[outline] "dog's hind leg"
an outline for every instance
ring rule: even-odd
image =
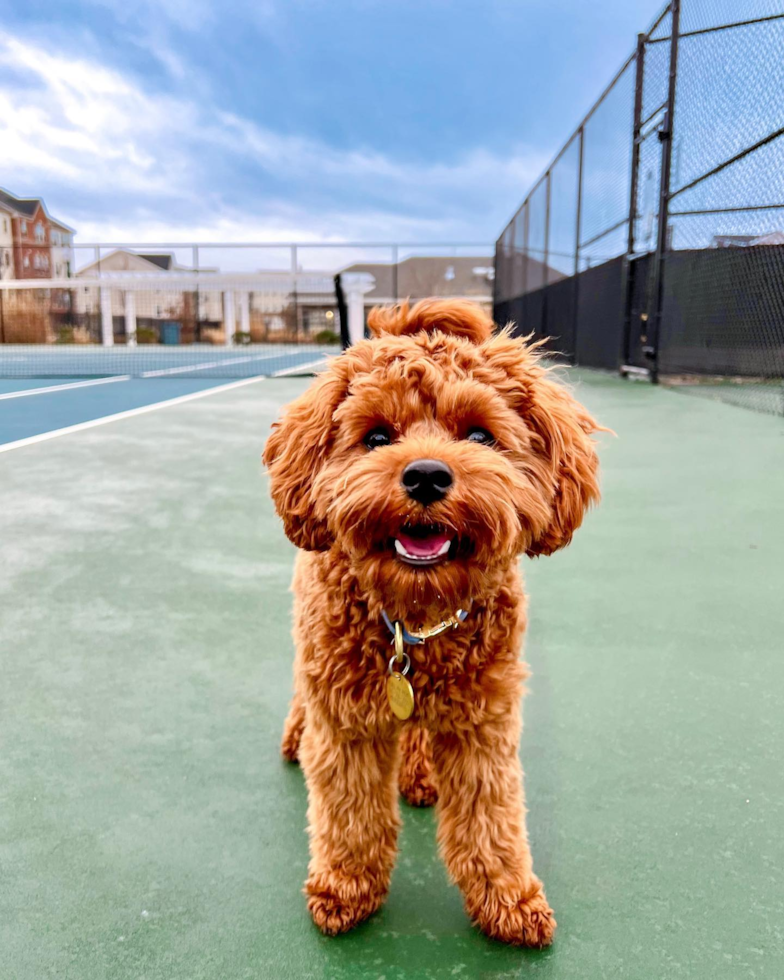
[[[295,693],[291,703],[288,715],[285,722],[281,746],[281,753],[288,762],[298,762],[300,742],[305,725],[305,706],[299,694]]]
[[[394,734],[353,736],[336,728],[308,703],[307,722],[302,741],[301,758],[308,789],[308,811],[311,859],[305,888],[310,913],[316,925],[328,936],[349,930],[377,910],[385,899],[396,852],[396,841],[400,821],[397,792],[397,739]]]
[[[405,800],[412,806],[423,807],[431,806],[437,801],[437,792],[433,778],[427,729],[412,725],[403,729],[400,738],[400,750],[401,760],[399,774],[399,789]]]

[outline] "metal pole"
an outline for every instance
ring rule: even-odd
[[[637,35],[637,43],[634,108],[632,158],[630,189],[629,220],[627,255],[633,254],[635,250],[635,230],[637,214],[637,203],[639,176],[640,140],[642,113],[645,51],[645,35],[641,33]]]
[[[651,381],[658,382],[659,339],[660,341],[663,300],[663,287],[665,255],[668,249],[668,226],[672,153],[672,142],[677,82],[677,65],[680,15],[680,0],[672,0],[671,7],[672,28],[671,32],[669,77],[667,107],[663,127],[659,134],[662,146],[659,212],[656,249],[654,261],[654,273],[652,299],[654,306],[654,316],[649,318],[649,330],[648,343],[643,349],[645,355],[651,359]]]
[[[549,267],[548,263],[549,257],[550,222],[551,212],[551,171],[548,170],[546,177],[546,198],[544,244],[543,257],[543,287],[540,320],[540,333],[542,337],[546,337],[549,332],[547,326],[547,288],[549,277]]]
[[[622,312],[623,334],[622,367],[629,363],[631,347],[631,302],[633,290],[633,275],[631,257],[635,253],[639,174],[640,150],[640,137],[642,126],[642,114],[645,50],[646,34],[638,33],[637,40],[632,152],[627,247],[627,252],[623,266],[623,286],[622,293],[624,306]]]
[[[574,273],[579,272],[579,256],[581,233],[582,211],[583,172],[584,154],[584,127],[579,128],[579,150],[578,173],[577,205],[575,235],[575,258]]]
[[[200,298],[198,284],[198,279],[194,297],[194,315],[193,341],[199,341],[199,316]],[[198,276],[200,258],[198,245],[192,246],[192,264],[195,276]]]
[[[399,285],[398,280],[398,247],[396,244],[392,246],[392,297],[394,302],[397,303],[398,299],[398,289]]]
[[[548,268],[549,250],[550,228],[551,204],[551,170],[546,173],[546,207],[545,226],[543,262],[544,266],[544,273],[543,278],[545,287],[548,283]]]
[[[578,346],[579,316],[579,293],[580,289],[579,276],[579,266],[582,214],[584,150],[584,126],[580,126],[579,133],[578,178],[576,219],[575,224],[574,280],[573,318],[571,364],[578,364],[577,354]]]
[[[298,257],[296,244],[291,244],[290,249],[290,266],[292,277],[291,291],[293,308],[294,331],[297,342],[299,339],[299,317],[297,291],[297,282],[296,278]]]

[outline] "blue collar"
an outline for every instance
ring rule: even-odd
[[[468,617],[468,612],[464,610],[458,610],[456,614],[444,623],[439,625],[443,628],[435,627],[432,633],[421,635],[416,635],[409,632],[406,627],[404,622],[401,620],[402,634],[403,642],[408,645],[416,645],[423,644],[425,639],[445,631],[451,627],[453,628],[464,621]],[[395,632],[395,627],[385,610],[382,610],[382,616],[383,620],[394,640]]]

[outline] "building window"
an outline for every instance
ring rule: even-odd
[[[43,243],[45,239],[45,231],[44,227],[42,223],[38,222],[35,226],[34,229],[35,240],[40,243]]]
[[[23,260],[23,264],[24,268],[29,268],[29,255],[25,255]]]
[[[21,224],[21,234],[26,235],[27,233],[27,225],[26,221],[22,221]]]
[[[3,230],[5,234],[8,231],[7,220],[5,217],[3,220]]]

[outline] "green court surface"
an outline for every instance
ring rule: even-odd
[[[267,380],[0,454],[0,978],[6,980],[159,980],[483,978],[690,980],[784,977],[784,642],[784,421],[602,375],[581,375],[580,396],[617,437],[602,436],[604,500],[565,553],[525,564],[532,609],[527,654],[532,670],[523,747],[535,863],[560,922],[555,945],[545,952],[513,950],[487,940],[471,928],[435,854],[433,812],[406,809],[399,861],[386,908],[350,935],[327,940],[311,926],[300,890],[306,871],[305,794],[300,771],[279,761],[278,742],[290,689],[289,581],[294,554],[271,510],[259,457],[269,423],[305,380]]]

